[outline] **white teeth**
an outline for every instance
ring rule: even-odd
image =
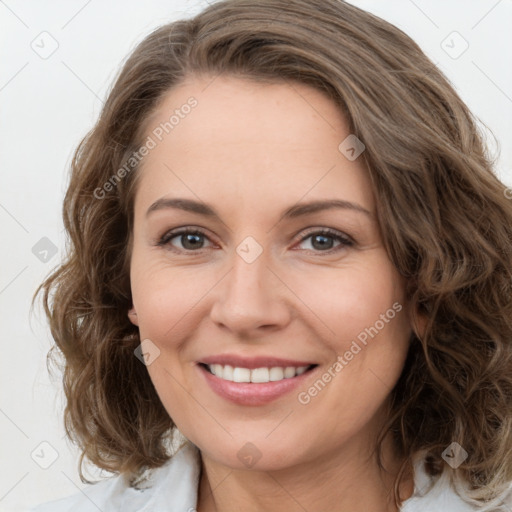
[[[286,367],[284,371],[284,378],[291,378],[295,376],[295,368],[293,367]]]
[[[223,367],[222,375],[221,373],[220,376],[225,380],[233,381],[234,379],[233,375],[234,371],[233,367],[228,365],[227,365]],[[221,367],[222,369],[222,365],[218,365]]]
[[[211,372],[218,377],[223,379],[240,383],[263,383],[281,380],[294,377],[302,374],[307,370],[308,366],[296,367],[273,367],[269,368],[265,367],[250,369],[239,367],[234,367],[227,365],[214,364],[212,365],[207,365]]]
[[[279,367],[271,367],[269,371],[269,380],[271,381],[275,381],[282,380],[284,377],[284,372],[283,368]]]
[[[251,382],[251,370],[246,368],[235,367],[233,371],[233,381],[236,382],[242,383],[243,382]],[[216,375],[218,376],[222,378],[223,378],[223,375]]]
[[[250,372],[251,374],[251,382],[256,383],[262,383],[269,382],[269,369],[267,368],[256,368],[258,369],[254,369]]]
[[[219,364],[214,364],[210,366],[210,371],[211,369],[212,373],[218,376],[222,376],[223,374],[223,366]]]

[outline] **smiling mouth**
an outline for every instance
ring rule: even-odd
[[[261,383],[276,382],[297,377],[309,371],[318,366],[317,364],[312,364],[308,366],[292,367],[294,366],[280,367],[263,367],[251,369],[240,367],[234,367],[230,365],[212,364],[198,363],[210,373],[223,380],[238,383],[252,383],[256,384]]]

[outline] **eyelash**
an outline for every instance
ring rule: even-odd
[[[297,242],[301,243],[314,235],[319,235],[331,237],[341,242],[338,246],[325,251],[309,250],[315,252],[315,253],[332,254],[346,247],[351,247],[355,245],[354,241],[350,237],[330,228],[324,228],[313,231],[310,231]],[[204,232],[198,229],[184,228],[181,228],[167,232],[163,235],[157,243],[156,245],[161,247],[168,246],[171,251],[181,253],[202,253],[202,248],[197,250],[183,249],[177,249],[171,246],[170,241],[175,238],[181,235],[198,235],[208,238]]]

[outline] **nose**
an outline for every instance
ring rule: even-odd
[[[252,339],[270,331],[282,329],[291,321],[291,309],[287,299],[291,294],[276,272],[271,268],[264,252],[254,261],[250,263],[244,260],[239,254],[234,251],[231,269],[215,288],[214,299],[210,314],[211,319],[219,326],[230,331],[240,337]]]

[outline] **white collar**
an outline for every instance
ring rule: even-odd
[[[86,487],[82,492],[66,498],[41,505],[30,512],[101,512],[171,512],[175,511],[188,512],[196,512],[201,465],[201,457],[199,449],[189,440],[185,440],[179,449],[164,465],[149,472],[148,477],[140,486],[143,489],[131,488],[126,475],[119,475]],[[431,479],[425,472],[422,461],[418,460],[415,464],[414,471],[415,492],[412,497],[403,502],[401,512],[431,512],[435,510],[450,510],[450,512],[466,512],[476,510],[459,498],[444,478],[439,479],[431,489],[425,493],[425,489],[430,487]]]

